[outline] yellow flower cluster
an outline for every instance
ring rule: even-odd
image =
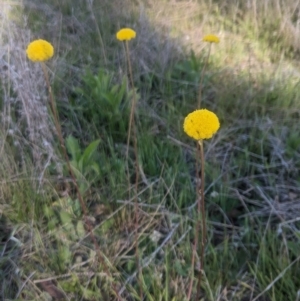
[[[136,37],[136,32],[130,28],[124,28],[120,30],[119,30],[116,35],[116,38],[121,41],[128,40],[130,40]]]
[[[193,112],[187,115],[184,121],[183,129],[187,135],[196,140],[208,139],[212,137],[218,130],[220,126],[219,120],[216,114],[206,109],[201,109]]]
[[[205,42],[214,43],[219,43],[220,40],[218,36],[211,34],[207,34],[209,35],[205,35],[203,38],[204,43]]]
[[[29,59],[35,62],[40,62],[45,61],[49,59],[53,56],[54,52],[54,49],[52,45],[48,42],[44,40],[40,39],[39,39],[30,43],[27,48],[26,52]]]

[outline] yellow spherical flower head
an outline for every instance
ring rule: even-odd
[[[120,30],[119,30],[116,35],[117,39],[121,41],[128,40],[130,40],[136,37],[136,32],[130,28],[124,28]]]
[[[219,43],[220,40],[218,36],[211,34],[207,34],[209,35],[205,35],[203,38],[203,41],[206,42],[215,43]]]
[[[183,127],[186,134],[196,140],[208,139],[212,137],[218,130],[220,126],[219,120],[216,114],[206,109],[201,109],[193,112],[187,115],[184,121]]]
[[[26,50],[27,55],[29,59],[35,62],[40,62],[45,61],[51,58],[52,57],[54,53],[54,49],[52,45],[48,42],[44,40],[40,39],[36,40],[35,40],[29,44]]]

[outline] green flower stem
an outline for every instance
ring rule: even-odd
[[[127,140],[127,142],[126,157],[128,163],[129,150],[129,147],[131,135],[132,128],[134,127],[134,115],[136,103],[136,92],[134,86],[131,63],[129,53],[129,49],[128,42],[126,39],[125,44],[125,49],[127,62],[131,85],[133,90],[133,101],[131,105],[130,117],[129,122],[129,126]]]
[[[197,223],[198,223],[196,230],[199,231],[199,216],[201,211],[201,218],[202,224],[201,231],[202,233],[201,238],[200,269],[198,279],[196,298],[196,300],[200,300],[201,283],[203,271],[204,271],[204,257],[206,242],[206,236],[207,232],[206,227],[205,201],[204,196],[204,190],[205,182],[204,184],[205,178],[204,180],[205,168],[205,160],[204,155],[203,140],[199,140],[198,143],[200,147],[201,172],[201,181],[200,198],[198,198],[198,219]],[[196,234],[197,236],[195,237],[198,237],[198,233]]]
[[[90,221],[87,217],[87,208],[81,193],[75,176],[70,163],[65,145],[64,139],[62,133],[61,127],[54,97],[52,91],[46,66],[44,62],[41,62],[41,64],[49,94],[51,111],[54,118],[54,122],[56,130],[60,143],[61,148],[63,152],[64,157],[67,164],[67,167],[72,179],[72,181],[75,187],[78,198],[80,202],[83,213],[84,219],[85,221],[96,251],[98,259],[100,264],[104,267],[105,271],[109,278],[112,278],[111,274],[107,265],[105,262],[105,257],[101,253],[99,245],[95,237],[92,226]],[[115,292],[119,301],[123,299],[119,295],[117,289],[113,286],[114,292]]]
[[[187,300],[191,299],[192,290],[194,281],[195,259],[199,245],[200,221],[202,221],[201,234],[201,250],[199,250],[200,256],[200,269],[198,279],[196,300],[200,300],[200,293],[201,287],[202,273],[204,266],[204,256],[206,237],[206,218],[205,211],[204,188],[204,172],[205,162],[203,146],[203,139],[198,141],[199,148],[197,146],[197,151],[199,150],[199,155],[201,163],[201,177],[198,182],[196,190],[197,200],[197,218],[195,230],[195,241],[193,247],[191,267],[191,273],[192,273],[187,295]],[[197,176],[199,175],[198,162],[196,162],[196,172]]]
[[[134,198],[135,228],[135,251],[136,263],[138,274],[138,280],[140,288],[140,295],[141,301],[143,298],[142,282],[141,275],[141,271],[139,257],[138,240],[139,236],[138,232],[139,218],[138,191],[139,171],[138,153],[137,136],[137,131],[135,123],[135,110],[137,101],[137,97],[133,79],[133,75],[131,63],[130,59],[128,42],[126,39],[125,44],[126,56],[128,65],[128,69],[130,78],[131,86],[133,90],[133,99],[131,107],[128,132],[126,153],[127,171],[128,180],[129,186],[129,192],[130,190],[130,182],[129,163],[128,165],[129,159],[129,147],[131,135],[131,130],[133,133],[133,139],[135,159],[135,194]]]
[[[213,43],[209,43],[209,47],[208,54],[205,61],[201,74],[199,85],[198,98],[198,103],[197,108],[200,109],[201,104],[202,88],[203,81],[204,77],[204,72],[205,74],[206,69],[209,59],[211,51],[211,44]]]

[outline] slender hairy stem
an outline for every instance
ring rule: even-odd
[[[139,216],[138,195],[139,168],[138,156],[137,133],[137,129],[135,123],[135,110],[137,101],[137,97],[133,79],[133,74],[132,69],[129,52],[128,42],[126,39],[125,44],[126,54],[131,85],[133,92],[133,98],[130,115],[127,142],[126,156],[127,168],[127,172],[129,187],[130,192],[130,179],[129,164],[128,159],[129,161],[129,147],[131,135],[131,130],[133,133],[133,139],[135,159],[135,194],[134,199],[135,207],[134,205],[135,221],[135,251],[136,263],[138,274],[138,281],[140,284],[140,295],[141,301],[143,298],[143,294],[141,277],[141,273],[139,257],[138,243],[138,239],[139,235],[138,234]]]
[[[197,108],[200,109],[201,104],[202,88],[203,81],[204,77],[204,72],[205,74],[206,69],[209,59],[211,51],[211,43],[209,43],[209,47],[208,54],[207,56],[202,70],[200,79],[199,84],[198,99],[198,103]]]
[[[129,51],[128,41],[125,41],[125,46],[126,56],[128,67],[129,74],[131,86],[133,90],[133,101],[132,101],[130,114],[129,125],[127,140],[126,157],[127,163],[128,161],[129,151],[129,147],[131,135],[132,128],[134,127],[134,118],[135,108],[137,100],[136,93],[134,86],[132,69],[131,64],[130,58]]]
[[[201,245],[200,266],[200,270],[198,278],[197,291],[196,296],[196,300],[200,300],[201,283],[203,271],[204,271],[204,257],[206,242],[206,218],[205,209],[204,188],[204,179],[205,165],[204,156],[203,143],[203,139],[198,141],[200,148],[201,172],[201,187],[200,192],[201,196],[198,200],[198,214],[199,214],[201,210],[202,231],[201,240]]]
[[[201,184],[200,177],[198,182],[197,180],[196,189],[197,209],[197,217],[195,229],[195,239],[193,247],[192,257],[191,264],[191,278],[188,290],[187,299],[188,300],[192,299],[191,298],[192,290],[194,282],[195,261],[196,256],[199,242],[200,225],[201,215],[200,217],[201,208],[201,204],[200,206],[201,201],[201,197],[200,193],[201,189]],[[196,178],[199,177],[199,161],[201,156],[200,153],[199,145],[197,143],[196,150],[198,155],[196,161]]]
[[[200,224],[200,220],[202,220],[202,242],[200,262],[200,269],[197,288],[197,296],[196,300],[198,300],[200,294],[202,273],[204,260],[204,252],[206,236],[205,206],[204,199],[204,164],[203,145],[203,141],[199,139],[198,143],[200,147],[201,171],[201,179],[200,183],[201,187],[198,187],[199,183],[197,185],[197,219],[195,233],[195,242],[193,248],[192,259],[192,263],[191,267],[192,273],[187,296],[187,300],[190,300],[192,292],[193,284],[195,259],[198,247],[199,242]],[[199,84],[198,99],[197,108],[199,109],[201,108],[202,92],[202,88],[204,76],[209,59],[211,51],[211,44],[210,42],[208,52],[201,74]],[[196,171],[198,177],[198,162],[196,162]]]
[[[84,219],[86,223],[88,231],[89,232],[95,248],[97,254],[98,262],[102,265],[105,270],[106,274],[111,278],[112,277],[110,273],[109,269],[106,263],[105,264],[105,259],[101,253],[100,248],[93,231],[93,228],[90,221],[87,217],[87,208],[84,200],[81,193],[75,176],[71,166],[70,162],[65,145],[64,139],[62,133],[61,127],[55,101],[52,91],[46,66],[43,62],[41,64],[49,94],[51,111],[53,115],[55,127],[59,140],[60,144],[67,166],[69,172],[79,200],[82,208]],[[118,300],[123,300],[119,294],[113,283],[113,290],[117,296]]]

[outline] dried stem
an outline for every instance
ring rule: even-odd
[[[88,231],[89,232],[95,248],[98,259],[98,262],[102,265],[105,270],[106,274],[111,278],[112,278],[104,257],[101,253],[100,248],[93,231],[93,228],[90,221],[87,217],[87,208],[84,200],[81,193],[75,176],[71,166],[70,162],[65,145],[64,139],[62,133],[61,127],[55,101],[52,91],[46,66],[44,62],[41,62],[41,64],[45,79],[49,94],[51,111],[53,115],[55,127],[59,140],[61,148],[63,152],[63,155],[67,165],[68,170],[72,179],[78,198],[80,202],[83,213],[84,219],[86,223]],[[123,300],[116,289],[113,283],[113,290],[117,296],[118,300]]]
[[[139,216],[138,193],[139,169],[138,154],[137,135],[137,131],[135,123],[135,117],[134,119],[136,105],[137,101],[137,97],[133,79],[133,75],[131,63],[130,59],[128,42],[126,39],[125,44],[126,55],[128,66],[128,68],[131,86],[133,91],[133,99],[131,107],[128,132],[127,141],[126,156],[127,168],[127,172],[129,187],[130,192],[130,183],[129,160],[129,147],[131,135],[131,130],[133,133],[133,139],[135,159],[135,194],[134,199],[135,207],[134,205],[135,223],[135,251],[136,263],[138,274],[138,281],[140,285],[140,295],[141,301],[143,298],[143,294],[141,276],[141,271],[139,258],[138,239],[139,237],[138,232]]]

